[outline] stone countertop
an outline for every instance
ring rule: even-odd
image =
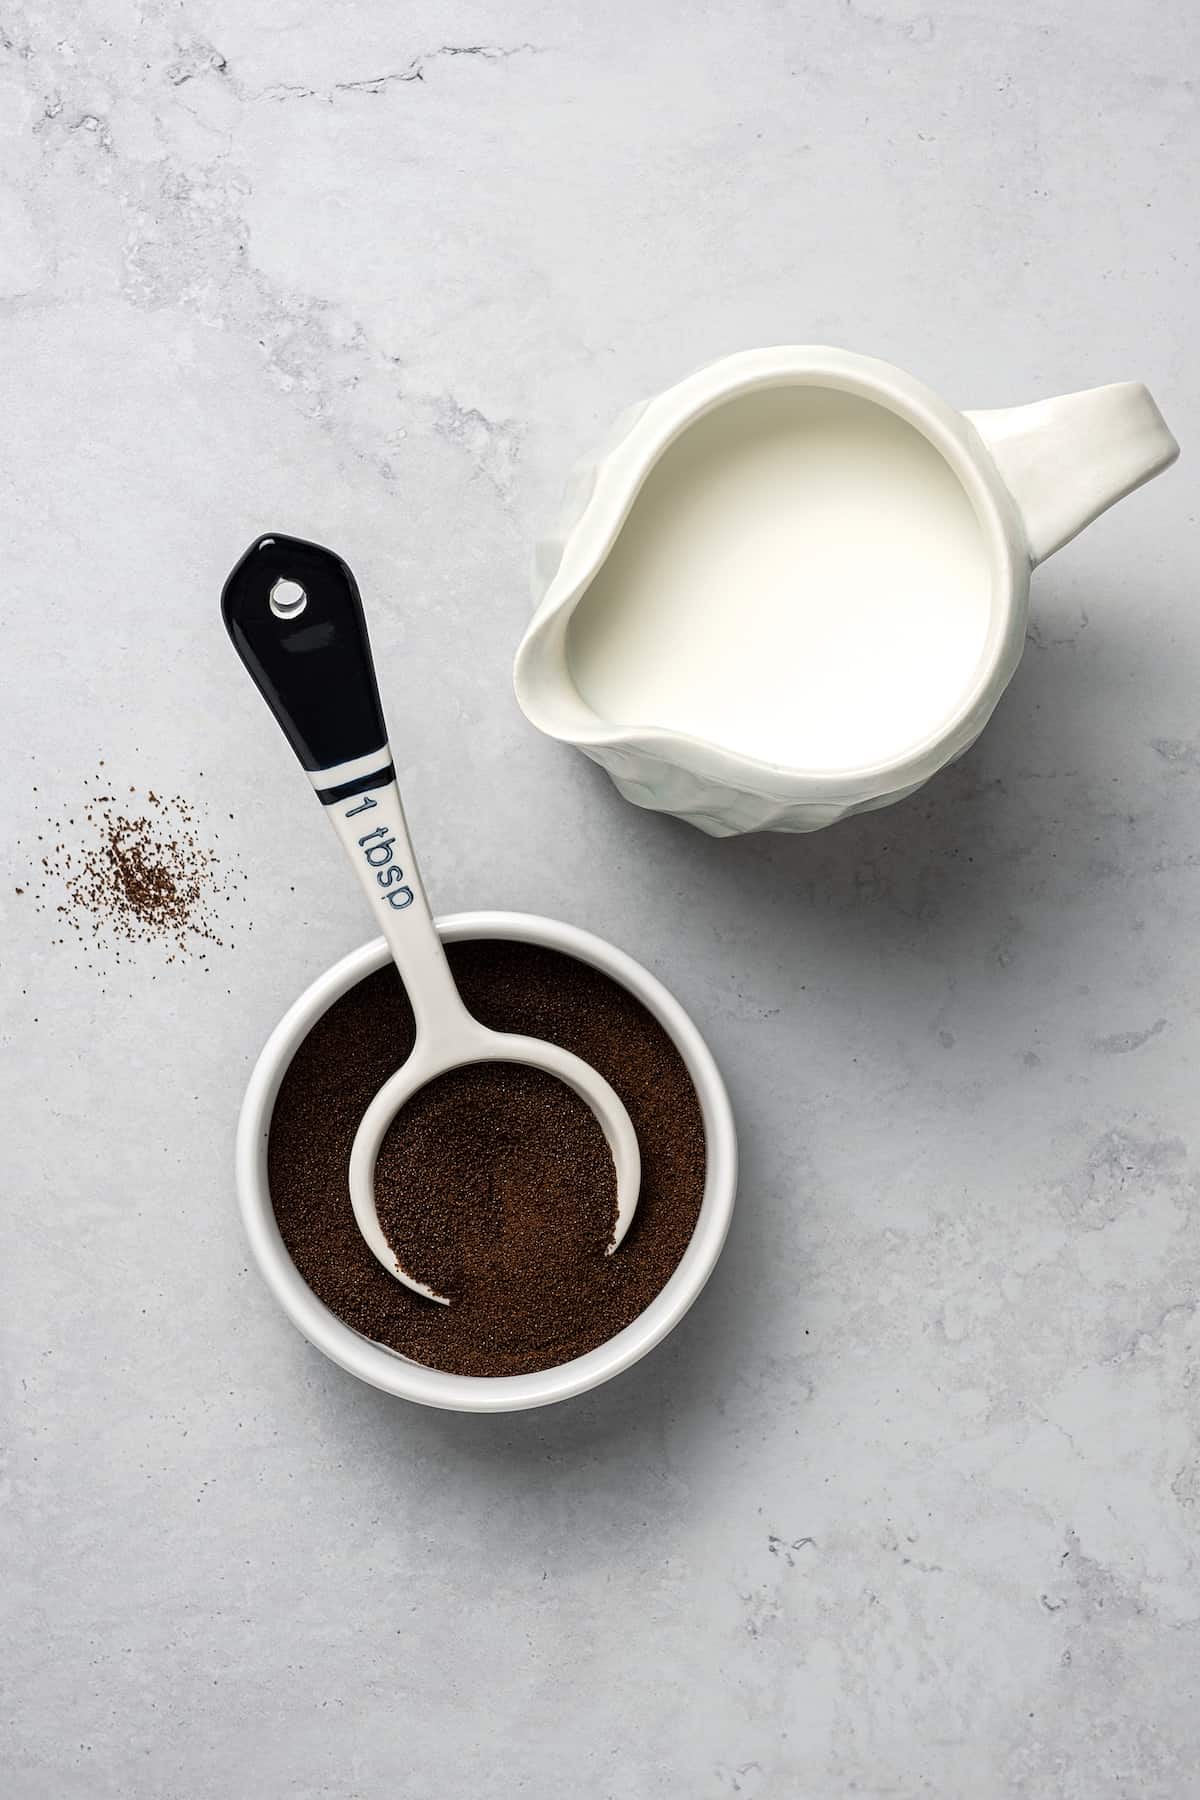
[[[1200,1411],[1197,1054],[1200,1049],[1200,574],[1189,450],[1200,438],[1195,326],[1199,19],[1194,6],[1018,0],[989,12],[900,0],[579,5],[60,0],[4,9],[0,64],[4,599],[4,1215],[0,1299],[6,1386],[3,1785],[9,1800],[543,1799],[825,1800],[839,1795],[1192,1800],[1200,1764]],[[730,1081],[745,1159],[738,1218],[714,1282],[670,1342],[609,1388],[541,1415],[466,1419],[417,1410],[356,1385],[296,1336],[247,1264],[230,1178],[234,1116],[252,1058],[283,1007],[368,926],[296,770],[223,640],[215,600],[230,563],[260,529],[292,530],[342,548],[364,586],[412,823],[438,908],[513,907],[575,919],[644,959],[695,1013]],[[1004,405],[1123,377],[1147,380],[1184,447],[1184,464],[1108,516],[1036,577],[1029,652],[990,729],[964,761],[909,802],[811,838],[716,841],[623,804],[599,770],[530,730],[509,692],[533,538],[553,518],[566,471],[624,406],[731,348],[786,340],[838,342],[899,361],[963,406]],[[37,833],[74,817],[101,761],[114,784],[185,796],[237,887],[206,961],[145,943],[86,955],[37,902]]]

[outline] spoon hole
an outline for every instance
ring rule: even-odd
[[[270,610],[277,618],[287,621],[298,617],[304,610],[307,604],[307,594],[300,584],[285,578],[279,578],[271,589],[269,597]]]

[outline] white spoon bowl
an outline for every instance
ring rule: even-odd
[[[640,1188],[640,1151],[629,1115],[608,1083],[584,1061],[561,1047],[539,1039],[492,1031],[463,1013],[457,1036],[441,1038],[432,1046],[420,1035],[406,1063],[383,1084],[363,1114],[352,1148],[349,1169],[350,1196],[359,1230],[380,1264],[411,1289],[440,1304],[450,1304],[445,1297],[404,1269],[380,1224],[375,1197],[375,1171],[379,1153],[394,1120],[419,1090],[450,1070],[472,1064],[514,1063],[539,1070],[560,1080],[585,1100],[604,1132],[613,1159],[616,1199],[615,1221],[607,1253],[617,1251],[633,1220]]]

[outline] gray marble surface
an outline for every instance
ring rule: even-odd
[[[426,1800],[905,1797],[1186,1800],[1200,1793],[1200,1248],[1196,1058],[1200,1040],[1200,575],[1190,450],[1200,436],[1195,330],[1199,19],[1190,1],[1024,0],[967,9],[910,0],[317,5],[314,0],[60,0],[4,7],[0,34],[4,799],[3,1622],[0,1784],[9,1800]],[[265,527],[333,541],[354,563],[366,592],[414,829],[441,910],[488,904],[569,916],[647,960],[696,1014],[729,1078],[745,1153],[739,1217],[704,1299],[664,1348],[608,1389],[544,1414],[487,1420],[426,1413],[355,1385],[292,1333],[246,1261],[230,1181],[234,1115],[252,1057],[277,1015],[314,973],[365,935],[367,922],[301,780],[223,641],[215,598],[230,561]],[[1116,378],[1146,379],[1185,449],[1181,466],[1102,521],[1038,575],[1029,653],[991,728],[967,760],[911,802],[807,840],[714,841],[623,804],[599,771],[528,729],[508,688],[534,536],[554,514],[565,471],[624,405],[728,349],[783,340],[838,342],[900,361],[964,406],[1007,404]],[[25,894],[40,820],[68,818],[102,757],[114,781],[188,795],[250,896],[210,961],[169,964],[153,944],[88,971]]]

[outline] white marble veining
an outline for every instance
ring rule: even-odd
[[[4,1199],[0,1275],[5,1390],[0,1785],[11,1800],[370,1800],[395,1793],[446,1800],[892,1797],[1189,1800],[1200,1791],[1200,1140],[1195,1073],[1200,1042],[1200,575],[1191,455],[1200,439],[1195,323],[1199,17],[1188,0],[1143,9],[1066,0],[967,9],[903,0],[577,5],[58,0],[0,9],[0,374],[3,384]],[[437,905],[528,908],[578,920],[647,960],[696,1014],[731,1082],[745,1158],[739,1218],[711,1288],[668,1345],[610,1388],[546,1414],[487,1420],[427,1414],[356,1386],[294,1336],[247,1265],[232,1207],[232,1125],[250,1059],[288,999],[366,929],[305,786],[222,638],[215,596],[246,541],[270,527],[331,541],[353,562],[367,596],[401,775]],[[1032,642],[1013,688],[969,757],[911,801],[808,839],[715,841],[624,804],[598,769],[532,733],[511,699],[508,662],[527,615],[527,560],[570,467],[626,404],[731,348],[789,340],[839,342],[893,359],[966,405],[989,406],[1128,377],[1147,381],[1183,446],[1183,463],[1064,552],[1039,578]],[[188,795],[250,881],[223,951],[171,967],[152,946],[88,972],[25,895],[41,819],[68,819],[100,757],[115,780]]]

